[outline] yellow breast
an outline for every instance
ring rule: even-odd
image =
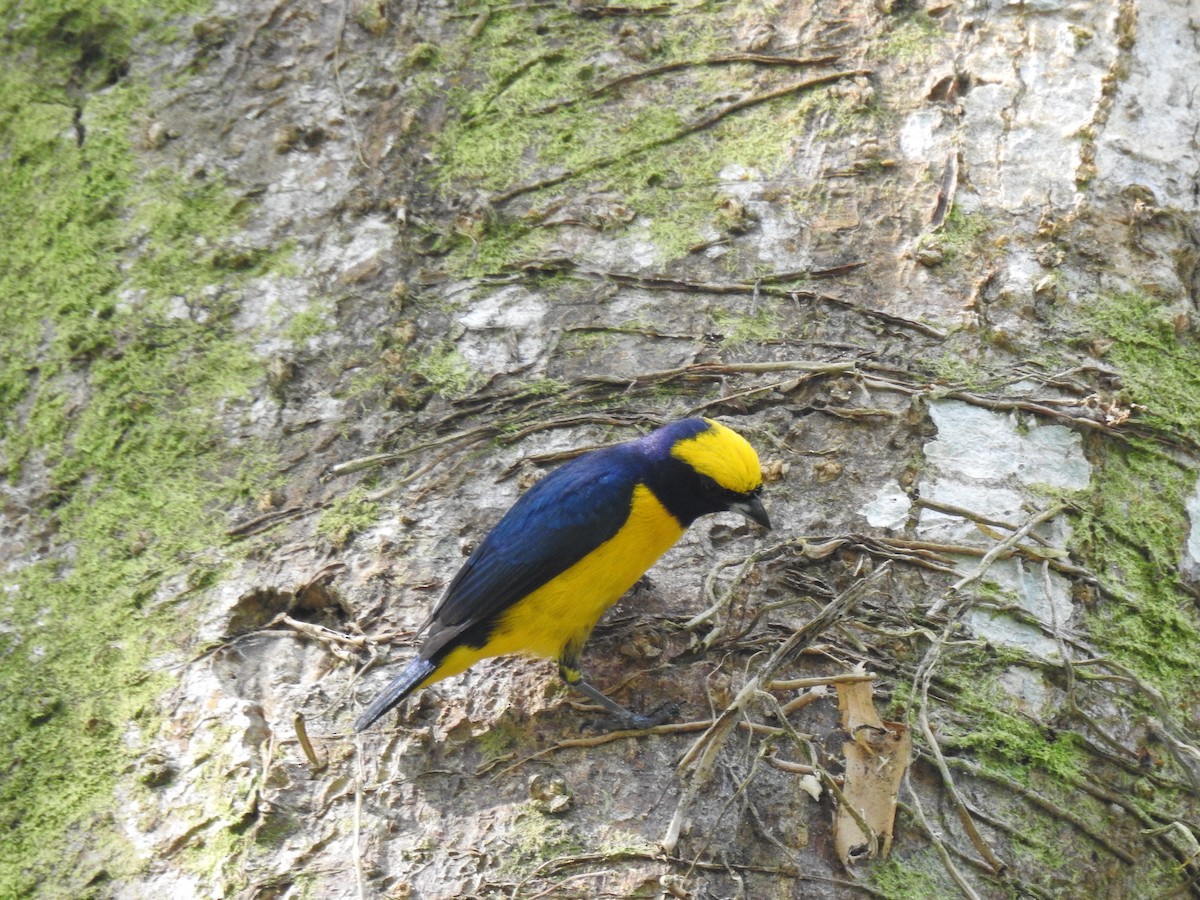
[[[634,488],[632,507],[626,523],[614,537],[602,544],[571,567],[518,602],[501,617],[488,643],[482,648],[460,647],[451,652],[426,684],[457,674],[480,659],[516,653],[557,659],[568,642],[586,638],[602,614],[624,594],[666,550],[675,544],[684,532],[683,527],[662,505],[648,488],[640,485]]]
[[[519,602],[503,617],[487,649],[494,655],[516,652],[555,658],[569,641],[590,632],[602,614],[620,598],[683,533],[683,528],[646,487],[638,485],[634,491],[631,512],[625,524],[617,534],[563,573]]]

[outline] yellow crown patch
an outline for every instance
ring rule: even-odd
[[[681,440],[672,447],[672,456],[686,463],[701,474],[709,477],[719,485],[736,493],[747,493],[760,487],[763,479],[760,462],[755,450],[742,436],[713,420],[705,419],[709,428],[693,437]]]

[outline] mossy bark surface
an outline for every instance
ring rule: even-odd
[[[1169,896],[1195,894],[1200,872],[1200,377],[1197,146],[1195,0],[1056,2],[590,3],[80,3],[58,0],[0,10],[0,552],[0,747],[0,895],[41,897],[1026,896]],[[764,458],[771,535],[724,515],[700,522],[602,622],[585,656],[590,679],[624,704],[681,703],[680,723],[638,736],[604,736],[542,661],[494,660],[421,694],[362,737],[349,733],[357,709],[413,651],[412,634],[474,543],[532,481],[572,454],[692,413],[718,417],[746,435]],[[737,699],[789,637],[887,563],[847,616],[772,675],[776,682],[870,672],[880,716],[907,728],[915,747],[888,856],[843,867],[833,838],[843,735],[832,689],[781,685]],[[723,745],[695,743],[731,704],[740,712]]]

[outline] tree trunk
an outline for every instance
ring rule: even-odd
[[[1200,311],[1200,120],[1195,0],[602,3],[302,2],[92,6],[64,1],[4,12],[0,310],[4,584],[0,610],[1,823],[0,895],[43,897],[1139,897],[1200,895]],[[772,533],[725,514],[701,520],[602,621],[584,656],[590,681],[632,708],[677,701],[678,721],[643,733],[608,733],[544,660],[493,659],[421,693],[357,738],[350,727],[365,703],[415,653],[414,633],[470,550],[530,483],[571,455],[691,414],[718,418],[747,436],[763,458]]]

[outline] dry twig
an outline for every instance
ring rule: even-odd
[[[692,777],[683,792],[662,842],[664,848],[670,853],[678,843],[688,811],[711,776],[719,753],[732,728],[764,684],[770,683],[777,672],[801,650],[850,611],[868,590],[890,572],[890,563],[885,563],[868,576],[857,582],[824,607],[821,612],[779,646],[742,688],[730,704],[684,755],[677,768],[682,772],[692,767]]]

